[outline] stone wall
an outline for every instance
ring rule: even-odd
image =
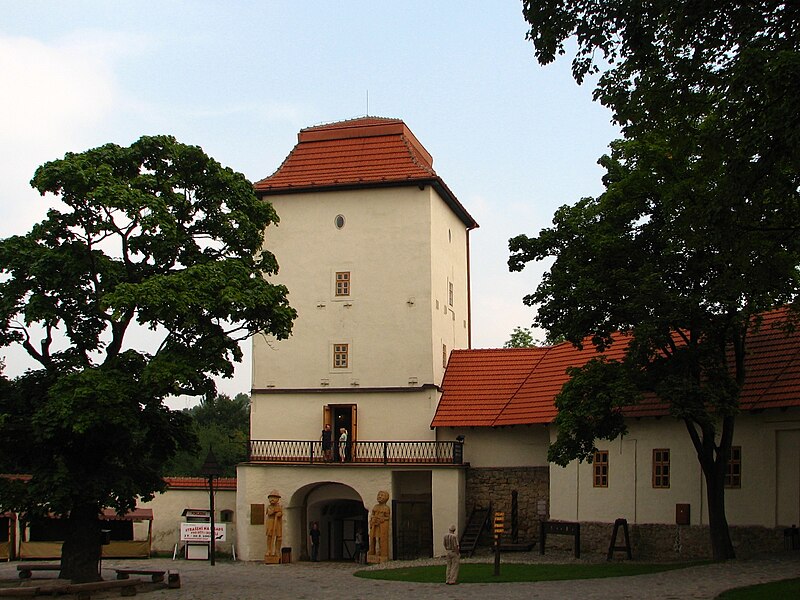
[[[709,531],[708,526],[688,526],[660,524],[629,524],[630,541],[633,559],[638,560],[679,561],[711,558]],[[783,528],[772,529],[755,526],[749,527],[731,527],[731,537],[737,557],[744,558],[758,554],[778,552],[784,550],[784,539]],[[613,531],[613,523],[603,523],[581,522],[581,556],[606,556],[609,548]],[[572,536],[548,535],[546,543],[546,550],[572,551]],[[624,546],[624,534],[620,526],[615,546],[620,547]],[[619,559],[624,559],[626,555],[624,551],[615,551],[613,557]]]
[[[505,541],[511,541],[512,525],[512,492],[517,491],[517,539],[519,543],[533,543],[538,536],[538,521],[549,517],[549,467],[506,467],[504,468],[468,468],[466,476],[466,511],[468,517],[475,506],[487,507],[491,501],[493,510],[505,513]],[[479,545],[485,546],[491,545],[491,533],[485,533],[480,540]]]
[[[466,476],[466,510],[468,517],[475,506],[487,507],[491,501],[493,510],[505,513],[505,542],[511,542],[512,492],[517,491],[518,543],[538,542],[540,520],[549,518],[549,467],[507,467],[502,468],[468,468]],[[708,526],[685,526],[670,524],[628,524],[633,558],[637,560],[677,561],[711,558]],[[730,531],[737,557],[744,558],[758,554],[784,551],[784,528],[776,528],[731,526]],[[611,542],[613,523],[581,522],[581,556],[606,556]],[[547,550],[572,552],[573,540],[572,536],[550,535],[547,539]],[[491,532],[484,532],[478,546],[492,546]],[[624,535],[621,527],[616,540],[616,546],[624,546]],[[620,559],[625,558],[625,552],[616,551],[614,557]]]

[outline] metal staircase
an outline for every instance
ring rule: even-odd
[[[492,510],[491,502],[488,507],[484,508],[479,506],[474,506],[461,537],[460,544],[460,550],[462,557],[471,557],[475,550],[481,534],[488,524]]]

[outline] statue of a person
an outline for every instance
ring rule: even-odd
[[[280,555],[282,540],[282,519],[283,511],[280,503],[281,495],[277,490],[272,490],[268,495],[268,503],[266,518],[266,530],[267,546],[265,556],[265,562],[270,557],[278,558]]]
[[[388,491],[380,490],[377,495],[377,504],[373,506],[369,522],[369,542],[370,542],[368,562],[382,562],[388,560],[389,550],[388,544],[390,515],[390,509],[387,503],[389,496]]]

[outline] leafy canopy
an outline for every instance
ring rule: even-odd
[[[624,135],[599,162],[606,169],[604,194],[558,209],[552,225],[534,238],[522,235],[511,240],[510,269],[521,270],[528,261],[556,257],[554,265],[525,303],[540,307],[535,324],[580,345],[587,336],[601,351],[612,343],[614,331],[633,335],[627,360],[630,377],[671,403],[675,415],[689,420],[714,440],[716,417],[733,417],[745,374],[745,342],[755,314],[795,300],[799,290],[797,266],[800,262],[800,116],[794,104],[800,90],[800,30],[797,5],[781,2],[640,2],[597,0],[525,0],[523,8],[537,56],[543,65],[566,51],[565,41],[574,35],[578,43],[572,69],[576,80],[600,72],[594,96],[611,109]],[[573,457],[590,457],[583,451]]]
[[[615,332],[629,335],[625,361],[594,361],[570,373],[572,379],[559,395],[558,438],[550,450],[550,459],[563,465],[575,458],[590,459],[595,437],[612,439],[625,430],[618,418],[621,406],[637,401],[640,391],[653,393],[684,421],[705,477],[713,554],[718,560],[733,556],[724,508],[724,471],[731,444],[739,394],[746,377],[747,338],[762,311],[793,302],[800,292],[800,110],[800,4],[778,0],[654,0],[523,0],[523,11],[539,63],[546,64],[567,51],[566,40],[576,40],[573,74],[579,84],[589,75],[599,74],[594,98],[610,108],[624,135],[599,162],[606,169],[604,194],[559,209],[551,226],[534,237],[518,236],[510,241],[510,269],[521,270],[528,261],[556,257],[553,266],[526,303],[540,306],[535,324],[580,345],[586,338],[601,351],[615,342]]]
[[[535,346],[536,343],[530,329],[516,326],[510,336],[509,340],[506,341],[503,346],[505,348],[523,348]]]
[[[174,458],[163,467],[163,474],[169,476],[203,476],[202,467],[209,450],[213,450],[214,455],[220,466],[223,476],[235,476],[237,463],[247,461],[250,424],[250,398],[247,394],[239,393],[232,399],[223,393],[212,398],[204,397],[197,406],[182,411],[192,420],[192,427],[199,441],[199,451],[180,449]]]
[[[185,145],[168,136],[143,137],[129,147],[109,144],[48,163],[38,168],[31,183],[41,194],[54,193],[62,202],[28,233],[0,240],[0,345],[20,344],[41,368],[4,383],[0,404],[0,471],[31,474],[28,484],[0,481],[0,505],[24,511],[52,511],[65,514],[79,505],[111,506],[121,510],[132,508],[138,495],[146,499],[164,487],[159,475],[164,463],[181,447],[193,448],[194,438],[187,415],[167,410],[162,399],[173,394],[214,396],[213,376],[230,376],[242,353],[237,342],[262,331],[284,339],[289,335],[295,312],[287,303],[287,289],[265,279],[277,271],[276,257],[262,248],[265,228],[278,220],[270,204],[256,199],[249,180],[207,156],[199,147]],[[155,345],[136,349],[137,337],[129,335],[138,323],[157,338]]]

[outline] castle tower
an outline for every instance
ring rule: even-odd
[[[251,462],[239,468],[240,510],[252,510],[261,488],[278,488],[289,503],[286,527],[302,546],[304,530],[325,502],[354,503],[351,509],[371,506],[376,492],[384,488],[395,502],[414,497],[431,503],[429,519],[436,522],[436,488],[463,487],[463,469],[431,466],[437,460],[436,434],[430,427],[440,394],[440,386],[450,350],[470,346],[469,231],[478,226],[434,170],[432,157],[401,120],[367,117],[301,130],[296,146],[274,174],[256,183],[256,193],[274,205],[281,223],[267,232],[266,245],[277,257],[281,271],[272,279],[288,287],[290,304],[299,312],[292,335],[287,341],[254,336],[251,423]],[[342,463],[335,443],[333,453],[336,464],[326,463],[318,440],[325,424],[331,425],[336,440],[342,427],[347,430],[348,440]],[[446,528],[459,509],[450,498],[439,508],[450,513],[432,529]],[[331,530],[344,528],[335,545],[347,554],[347,526],[337,521]],[[249,535],[240,552],[258,554],[259,536]],[[308,458],[308,464],[292,466],[292,458]],[[449,489],[456,502],[463,492]],[[358,527],[359,517],[354,515],[352,527]]]

